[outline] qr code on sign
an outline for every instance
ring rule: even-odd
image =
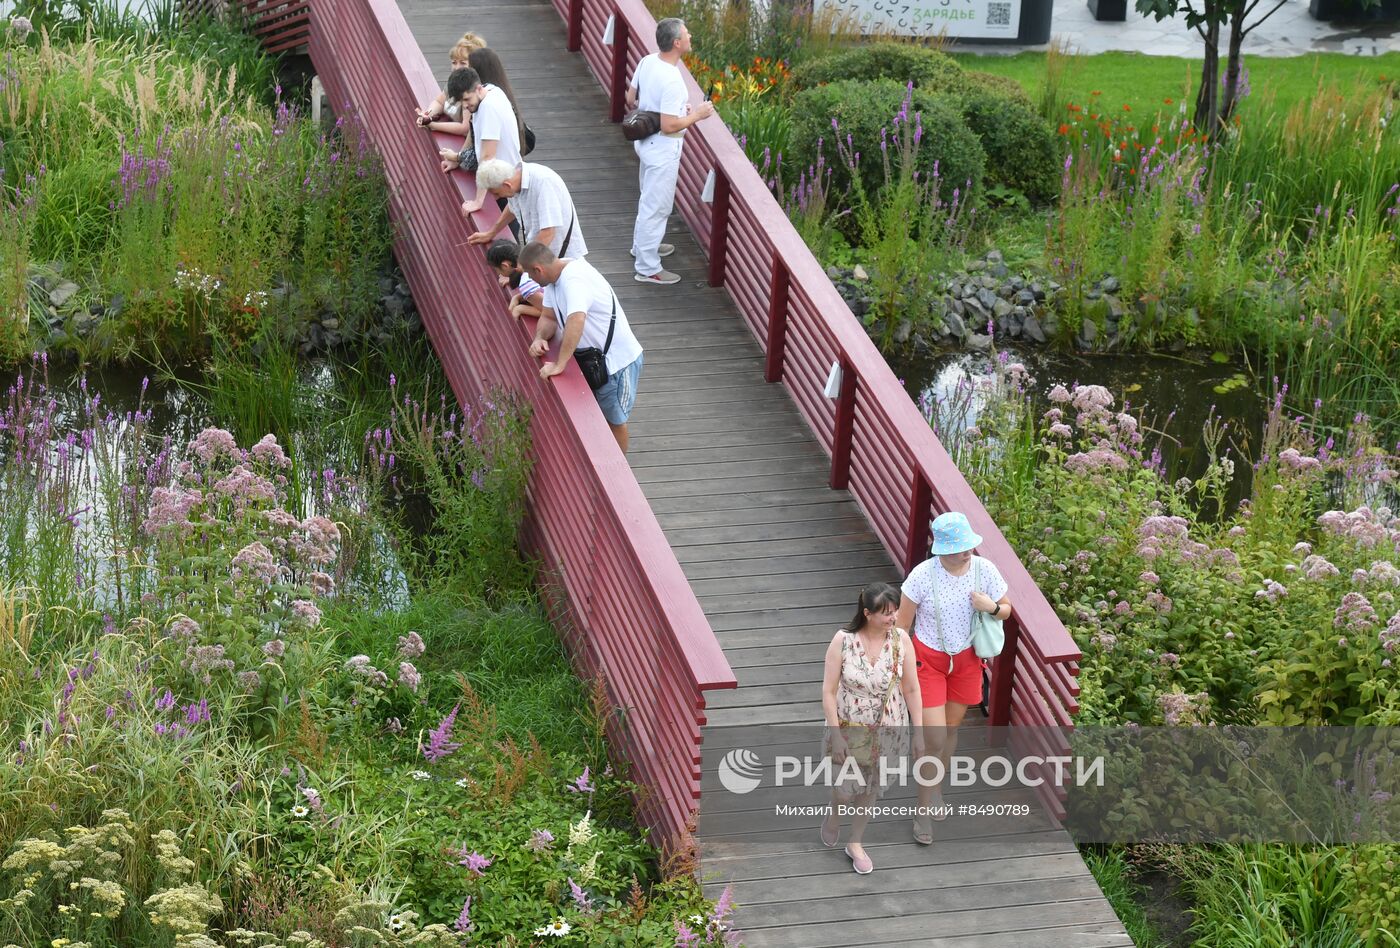
[[[986,24],[990,26],[1010,26],[1012,4],[1008,2],[989,2]]]

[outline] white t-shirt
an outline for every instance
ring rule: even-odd
[[[586,313],[585,326],[577,348],[604,348],[616,298],[611,287],[601,273],[585,260],[571,260],[564,267],[546,300],[555,312],[561,331],[572,313]],[[611,375],[633,363],[643,350],[630,328],[621,304],[616,303],[616,323],[611,344],[606,355],[607,372]]]
[[[658,54],[649,54],[640,61],[630,84],[638,90],[638,108],[678,117],[685,117],[690,111],[685,85],[679,67],[661,60]],[[674,136],[684,135],[680,132]]]
[[[558,174],[544,165],[522,162],[521,167],[521,191],[508,199],[508,206],[523,228],[527,242],[533,241],[540,230],[554,227],[555,233],[549,247],[556,255],[574,259],[584,258],[588,251],[574,205],[566,185]],[[570,236],[567,252],[562,248],[565,236]],[[572,233],[568,230],[572,221]]]
[[[915,620],[915,634],[923,644],[935,650],[954,655],[970,647],[973,612],[971,594],[974,590],[974,576],[978,579],[979,590],[997,602],[1007,593],[1008,585],[990,560],[975,555],[966,573],[961,576],[953,576],[944,569],[939,558],[935,556],[915,566],[900,589],[904,596],[917,605]]]
[[[488,84],[486,93],[471,119],[473,134],[473,146],[479,162],[482,160],[482,143],[492,139],[498,142],[495,158],[506,162],[513,168],[521,164],[519,133],[517,118],[504,91]]]

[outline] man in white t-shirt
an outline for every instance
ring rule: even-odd
[[[518,264],[533,280],[546,287],[545,306],[528,351],[537,358],[544,358],[557,328],[563,325],[558,355],[541,365],[540,376],[545,380],[562,373],[575,353],[587,349],[602,351],[607,379],[593,394],[623,453],[628,449],[627,421],[634,404],[643,361],[643,349],[631,330],[625,314],[607,280],[587,261],[557,257],[547,245],[533,241],[522,250]]]
[[[628,110],[639,108],[660,113],[660,131],[633,144],[640,161],[640,196],[632,249],[635,260],[635,280],[646,284],[667,285],[679,282],[681,277],[662,268],[661,259],[675,249],[662,241],[673,203],[685,129],[714,113],[713,105],[707,100],[691,111],[679,65],[681,58],[691,50],[691,37],[684,23],[675,17],[658,21],[656,36],[659,52],[645,57],[638,64],[627,93]]]
[[[452,71],[449,77],[446,90],[448,103],[459,102],[471,118],[473,146],[479,164],[498,158],[513,167],[521,164],[519,121],[504,90],[492,85],[482,83],[476,70],[469,67]],[[484,203],[486,195],[479,188],[474,201],[462,204],[462,213],[466,216],[476,212]]]
[[[588,250],[572,198],[562,178],[552,169],[537,163],[522,163],[514,168],[498,158],[481,164],[476,173],[477,188],[497,198],[507,199],[509,205],[492,227],[469,235],[468,242],[474,244],[488,244],[514,221],[520,221],[526,243],[537,241],[549,246],[556,256],[577,259],[586,257]]]

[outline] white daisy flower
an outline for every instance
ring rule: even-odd
[[[297,818],[303,818],[307,816],[309,812],[308,807],[301,805],[294,805],[291,809],[292,815]]]
[[[708,920],[705,917],[699,914],[694,914],[689,917],[689,921],[694,924],[704,926]]]
[[[534,930],[534,934],[538,936],[548,936],[561,937],[567,935],[572,930],[570,925],[564,918],[559,917],[542,927]]]
[[[461,788],[466,789],[468,786],[468,779],[464,777],[459,779],[455,781],[455,785]]]
[[[409,776],[416,781],[426,781],[432,779],[431,774],[427,772],[419,770],[410,772]]]
[[[395,932],[401,931],[406,925],[405,919],[401,915],[396,914],[389,916],[388,923],[388,927]]]

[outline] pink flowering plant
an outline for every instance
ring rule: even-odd
[[[1315,438],[1301,419],[1286,412],[1282,392],[1273,404],[1254,459],[1228,452],[1226,424],[1213,419],[1202,432],[1207,468],[1195,479],[1170,479],[1158,449],[1148,447],[1142,415],[1122,408],[1109,390],[1094,385],[1054,386],[1038,404],[1022,370],[1001,363],[990,378],[969,382],[970,395],[925,405],[946,444],[1084,651],[1081,705],[1085,722],[1159,724],[1259,723],[1280,724],[1391,724],[1400,710],[1400,522],[1384,501],[1393,487],[1400,458],[1380,446],[1367,419],[1358,417],[1339,440]],[[1237,472],[1248,464],[1253,477],[1249,496],[1235,506],[1229,501]]]

